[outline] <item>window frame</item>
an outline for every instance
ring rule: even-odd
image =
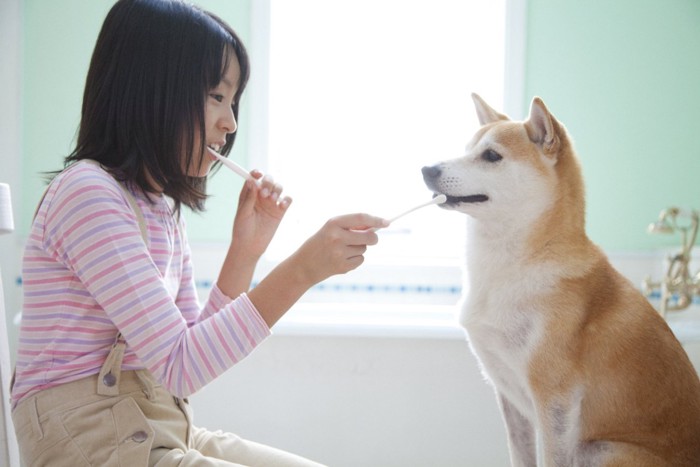
[[[462,260],[437,259],[419,264],[366,264],[348,274],[330,278],[308,292],[278,324],[276,329],[288,334],[381,335],[412,337],[431,337],[462,338],[463,334],[454,320],[455,307],[463,293],[464,273]],[[254,0],[251,6],[251,32],[250,45],[251,63],[255,73],[247,91],[249,103],[248,164],[267,172],[268,136],[267,118],[269,105],[270,0]],[[524,108],[527,0],[505,0],[505,51],[503,100],[505,113],[515,118],[521,118]],[[254,279],[259,280],[276,265],[270,259],[262,257]],[[416,292],[412,294],[393,294],[393,300],[373,292],[383,287]],[[411,275],[404,274],[408,265],[411,269]],[[397,280],[386,282],[387,276]]]

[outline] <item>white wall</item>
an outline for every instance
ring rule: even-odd
[[[212,429],[227,429],[247,438],[293,451],[334,467],[478,466],[483,467],[508,465],[505,433],[492,391],[483,381],[465,341],[452,339],[433,339],[273,336],[249,357],[192,398],[197,424]]]
[[[20,92],[21,8],[19,0],[3,0],[0,4],[0,49],[2,66],[0,66],[0,182],[9,183],[14,207],[18,206],[19,192],[20,154]],[[0,294],[0,301],[4,298],[5,308],[0,303],[0,311],[7,309],[7,313],[0,313],[0,320],[8,321],[8,336],[14,336],[9,340],[14,341],[16,329],[11,323],[11,317],[19,306],[19,298],[15,287],[10,286],[19,271],[19,258],[16,234],[2,234],[0,238],[0,269],[2,273],[0,285],[3,289]],[[10,356],[6,354],[9,348],[6,340],[4,321],[0,327],[0,361],[3,365],[0,369],[0,380],[3,386],[0,391],[4,403],[0,408],[0,464],[17,465],[18,455],[12,424],[8,414],[9,382],[11,371],[9,366]],[[9,293],[3,293],[7,287]]]

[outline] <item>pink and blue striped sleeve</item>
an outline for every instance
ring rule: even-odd
[[[141,361],[170,392],[179,397],[185,397],[195,392],[246,356],[271,333],[245,293],[233,301],[215,288],[210,295],[203,317],[189,322],[168,290],[143,241],[136,218],[117,183],[107,174],[97,170],[86,168],[73,170],[62,179],[47,214],[43,241],[45,249],[72,271],[112,322]],[[183,267],[183,280],[188,288],[177,294],[190,306],[197,303],[191,275],[191,266],[188,258]]]

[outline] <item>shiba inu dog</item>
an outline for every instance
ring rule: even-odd
[[[506,425],[512,466],[597,466],[700,466],[700,380],[688,357],[664,320],[628,280],[611,267],[604,254],[587,237],[584,224],[584,186],[578,159],[565,127],[550,113],[541,99],[533,99],[528,120],[517,122],[491,108],[478,95],[472,95],[481,126],[467,146],[464,156],[423,168],[423,178],[431,191],[448,196],[442,207],[469,215],[465,294],[459,319],[486,378],[493,384]]]

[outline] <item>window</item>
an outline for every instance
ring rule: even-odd
[[[268,252],[268,259],[275,263],[290,253],[327,219],[342,213],[364,211],[389,218],[432,197],[422,180],[421,167],[459,155],[478,125],[469,93],[477,92],[497,108],[517,112],[518,92],[505,87],[506,68],[516,68],[520,56],[517,47],[506,47],[507,41],[522,48],[522,42],[511,18],[522,13],[524,0],[417,1],[395,0],[269,0],[254,3],[253,70],[267,70],[264,80],[259,71],[251,83],[252,109],[268,108],[266,114],[252,114],[251,151],[254,166],[262,167],[284,182],[285,189],[295,200]],[[447,283],[436,280],[435,268],[458,268],[465,244],[465,216],[431,207],[413,213],[380,232],[380,244],[368,251],[365,264],[348,278],[335,278],[308,296],[306,301],[335,302],[345,287],[353,292],[352,302],[363,301],[358,291],[372,291],[366,301],[416,302],[416,297],[388,299],[380,293],[433,290],[448,291],[441,303],[454,303],[459,296],[460,272]],[[509,71],[514,84],[520,80]]]

